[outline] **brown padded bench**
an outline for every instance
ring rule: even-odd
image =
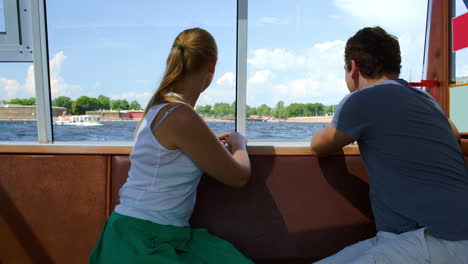
[[[257,263],[310,263],[330,255],[355,242],[372,237],[375,233],[368,196],[368,178],[361,156],[339,156],[322,159],[311,156],[251,156],[253,172],[251,181],[246,187],[239,189],[227,187],[204,175],[198,189],[197,204],[191,221],[192,227],[206,227],[210,232],[231,242],[242,252]],[[126,180],[130,164],[128,156],[113,156],[112,160],[111,181],[111,211],[118,202],[118,190]]]

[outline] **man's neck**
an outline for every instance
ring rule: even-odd
[[[383,82],[383,81],[392,80],[398,79],[398,75],[385,75],[381,77],[374,79],[368,79],[361,76],[360,75],[359,81],[359,85],[358,90]]]

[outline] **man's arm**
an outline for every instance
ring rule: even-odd
[[[459,144],[461,143],[460,140],[460,134],[457,128],[453,122],[449,119],[448,120],[450,125],[456,139]]]
[[[315,154],[320,157],[324,157],[355,141],[353,139],[330,124],[327,127],[317,132],[312,139],[310,147]]]

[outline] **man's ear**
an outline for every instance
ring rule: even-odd
[[[359,78],[359,69],[358,65],[357,65],[355,60],[351,60],[351,76],[354,78],[352,79]]]
[[[213,59],[213,60],[209,62],[209,66],[208,70],[210,74],[211,73],[214,74],[216,66],[217,60],[218,59]]]

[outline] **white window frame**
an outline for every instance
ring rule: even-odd
[[[5,33],[0,35],[0,62],[32,62],[33,60],[32,46],[31,21],[31,0],[4,0],[4,1]]]
[[[46,11],[45,0],[32,0],[31,17],[31,22],[33,42],[33,55],[35,80],[36,102],[36,111],[38,134],[38,139],[39,143],[53,143],[52,111],[51,108],[51,92],[50,85],[49,62],[47,35],[47,30]]]
[[[34,62],[35,80],[37,121],[38,131],[38,139],[39,143],[53,143],[53,136],[51,110],[51,102],[47,34],[47,28],[45,0],[11,0],[4,0],[5,8],[5,19],[6,29],[8,37],[13,36],[15,32],[18,32],[18,42],[4,41],[0,41],[0,62]],[[247,56],[248,0],[237,0],[237,37],[236,41],[237,51],[236,84],[236,131],[242,134],[246,135],[246,104],[247,70]],[[14,21],[16,21],[16,30],[10,35],[11,29],[15,25]],[[18,16],[14,14],[19,14],[20,20],[18,20]]]
[[[235,131],[244,135],[246,135],[246,102],[247,80],[247,49],[248,27],[248,0],[237,0],[237,33],[236,44],[237,48],[236,75],[236,122]]]
[[[0,62],[34,62],[34,68],[35,89],[36,105],[36,112],[38,135],[38,139],[39,143],[53,143],[53,136],[51,110],[49,63],[47,39],[47,27],[45,5],[45,0],[4,0],[5,29],[6,33],[0,35]]]

